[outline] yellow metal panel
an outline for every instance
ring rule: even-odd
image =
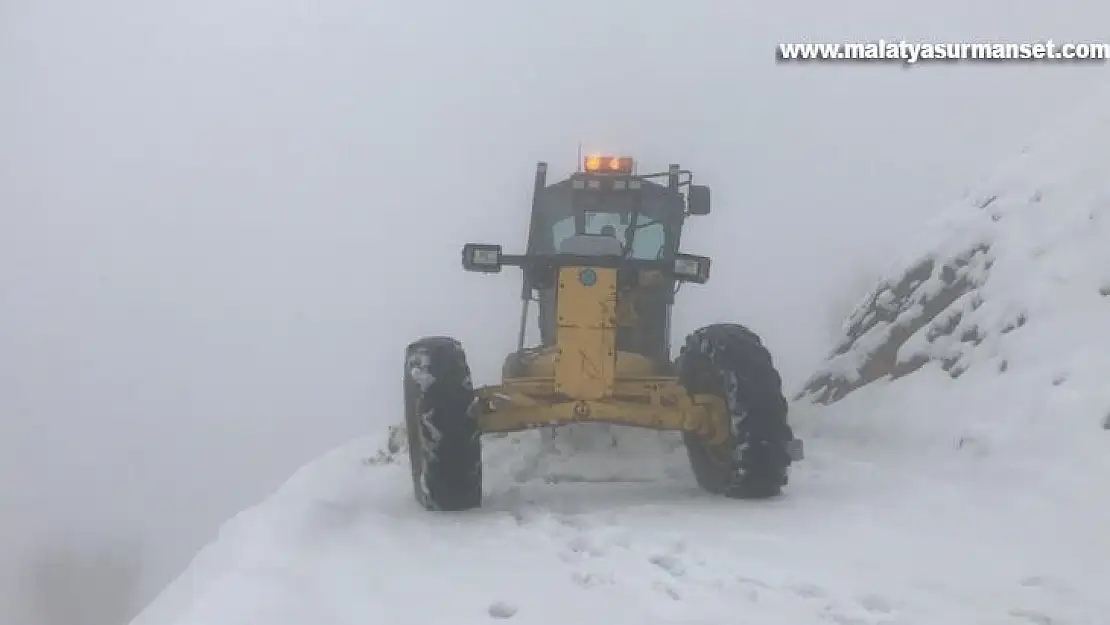
[[[677,430],[696,433],[712,444],[723,444],[730,435],[727,406],[723,398],[715,395],[690,395],[677,379],[665,377],[617,379],[612,397],[593,400],[572,399],[552,402],[551,394],[554,390],[554,379],[515,380],[500,386],[482,387],[476,389],[478,400],[475,405],[480,429],[485,433],[518,431],[531,428],[589,422],[609,423],[663,430]]]
[[[556,340],[558,349],[555,364],[555,391],[577,399],[596,399],[612,396],[616,366],[616,334],[617,270],[608,268],[567,267],[560,269],[557,304],[558,327]]]

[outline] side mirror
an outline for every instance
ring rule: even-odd
[[[692,282],[698,284],[704,284],[709,280],[711,258],[680,253],[675,255],[673,270],[674,277],[681,282]]]
[[[491,273],[500,273],[502,266],[502,249],[500,245],[467,243],[462,248],[462,263],[464,270],[472,272]]]
[[[699,216],[710,215],[711,203],[710,199],[711,195],[709,186],[701,185],[690,185],[687,196],[688,210],[689,214]]]
[[[482,243],[468,243],[463,246],[463,269],[467,271],[474,271],[482,273],[496,273],[501,272],[501,245],[489,245]]]

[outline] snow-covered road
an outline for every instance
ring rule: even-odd
[[[302,470],[270,500],[236,518],[182,579],[178,580],[134,625],[242,625],[487,623],[500,617],[522,624],[748,623],[794,625],[801,623],[1036,623],[1109,623],[1110,614],[1105,557],[1110,540],[1091,545],[1089,537],[1107,518],[1064,518],[1072,493],[1043,491],[1037,480],[1006,481],[1006,465],[988,462],[981,443],[942,434],[918,440],[919,453],[905,457],[913,432],[887,432],[886,446],[865,444],[851,428],[820,425],[838,407],[802,410],[799,430],[809,438],[809,458],[797,467],[788,496],[765,502],[730,501],[705,494],[694,485],[682,451],[651,435],[623,431],[616,453],[585,451],[529,463],[541,445],[536,434],[488,443],[487,494],[483,509],[457,515],[423,512],[412,498],[406,457],[371,463],[384,440],[358,440]]]

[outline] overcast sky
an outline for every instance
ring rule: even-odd
[[[1097,65],[776,65],[775,43],[806,40],[1090,40],[1104,34],[1110,10],[1090,1],[973,0],[746,3],[727,1],[523,2],[512,0],[406,2],[199,0],[191,2],[0,0],[0,571],[13,589],[23,548],[52,532],[142,540],[148,565],[144,599],[177,573],[230,515],[262,498],[304,462],[349,438],[375,432],[400,419],[400,360],[406,341],[424,334],[451,334],[464,341],[480,383],[492,380],[515,337],[519,275],[466,275],[459,267],[459,247],[469,240],[522,249],[534,161],[548,160],[556,178],[575,168],[577,146],[636,156],[645,170],[680,162],[713,188],[715,213],[691,225],[685,250],[715,258],[711,283],[686,289],[676,315],[676,338],[703,323],[727,319],[747,323],[766,337],[789,383],[797,385],[829,346],[840,317],[868,287],[904,237],[1022,142],[1041,123],[1103,85],[1107,68]]]

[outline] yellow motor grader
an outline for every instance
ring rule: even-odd
[[[482,435],[594,422],[682,432],[695,480],[706,491],[740,499],[778,496],[788,481],[788,466],[802,458],[802,442],[795,438],[787,419],[788,406],[771,355],[759,337],[743,325],[715,323],[689,333],[675,361],[671,357],[671,310],[681,283],[705,284],[709,279],[710,259],[677,251],[685,219],[710,214],[710,187],[692,184],[692,173],[675,164],[660,173],[637,174],[631,157],[587,156],[576,173],[548,186],[546,162],[537,163],[527,250],[523,255],[504,254],[500,245],[464,244],[461,263],[468,272],[497,273],[507,266],[521,268],[523,281],[518,349],[506,358],[500,384],[474,388],[463,346],[448,336],[425,337],[408,345],[405,357],[404,396],[414,495],[429,510],[456,511],[479,507],[482,499]],[[529,305],[537,303],[540,345],[525,347]]]

